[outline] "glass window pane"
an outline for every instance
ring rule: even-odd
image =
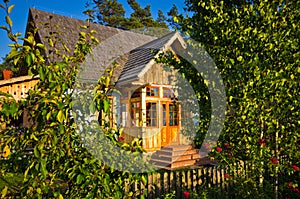
[[[149,126],[157,126],[157,113],[156,102],[147,102],[146,105],[146,125]]]

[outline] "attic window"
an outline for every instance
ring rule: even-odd
[[[163,88],[163,97],[166,98],[174,98],[174,93],[172,89],[170,88]]]
[[[159,88],[157,87],[147,87],[146,90],[146,95],[149,96],[159,96]]]

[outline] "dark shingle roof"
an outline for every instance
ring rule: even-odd
[[[139,47],[138,47],[130,52],[130,54],[129,59],[122,71],[120,76],[118,82],[129,82],[138,80],[145,69],[146,65],[152,60],[153,60],[155,56],[158,52],[163,50],[165,49],[172,38],[177,37],[178,37],[178,33],[174,32],[172,32],[162,37],[152,41]]]
[[[79,26],[88,26],[88,30],[94,30],[97,32],[95,36],[99,41],[99,45],[95,47],[92,54],[85,64],[80,74],[81,78],[86,79],[96,80],[101,76],[103,67],[108,67],[108,60],[111,64],[112,60],[118,61],[121,65],[116,72],[116,77],[120,74],[123,67],[128,58],[130,51],[135,48],[153,40],[157,38],[155,37],[149,36],[119,29],[92,23],[85,21],[59,15],[31,8],[30,7],[28,20],[27,31],[32,31],[31,21],[39,30],[36,39],[47,46],[48,51],[44,53],[49,59],[50,62],[61,61],[56,57],[49,56],[51,48],[48,44],[47,38],[52,33],[58,34],[60,40],[57,44],[59,48],[63,47],[59,44],[64,43],[72,53],[79,38],[79,32],[83,31]]]
[[[86,61],[82,65],[82,69],[79,75],[80,79],[97,80],[103,73],[104,69],[114,62],[118,62],[120,66],[116,70],[115,75],[119,82],[128,82],[138,80],[145,71],[149,69],[149,62],[154,59],[155,55],[160,51],[164,50],[165,47],[174,41],[174,38],[178,38],[178,33],[174,32],[168,34],[158,39],[155,37],[142,34],[101,25],[59,15],[31,8],[30,7],[27,29],[27,31],[32,31],[31,22],[39,29],[36,39],[47,46],[48,51],[44,53],[49,58],[49,62],[61,61],[56,57],[49,56],[51,48],[48,44],[47,38],[52,34],[57,34],[60,40],[57,42],[58,48],[62,48],[62,43],[65,44],[72,53],[79,38],[79,32],[81,32],[80,26],[88,26],[88,30],[94,30],[97,32],[95,36],[99,41],[99,45],[94,48],[92,54],[87,57]]]
[[[96,37],[100,42],[114,35],[123,31],[123,30],[118,29],[91,23],[90,24],[86,21],[80,20],[51,13],[31,8],[30,8],[29,12],[29,16],[28,18],[29,22],[33,22],[36,27],[39,28],[38,33],[39,41],[46,45],[48,49],[52,49],[48,45],[47,37],[49,37],[51,33],[57,33],[62,42],[69,48],[72,53],[78,40],[79,36],[79,32],[83,30],[79,26],[85,26],[89,25],[89,30],[94,30],[97,32]],[[27,32],[30,27],[30,23],[28,23]],[[46,52],[46,55],[49,55],[49,52]],[[60,44],[61,42],[57,43]],[[52,60],[55,61],[57,60]]]

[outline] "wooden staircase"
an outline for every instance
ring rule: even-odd
[[[157,167],[162,169],[166,169],[170,170],[182,168],[193,167],[208,164],[212,163],[210,162],[212,161],[208,158],[203,158],[199,153],[199,149],[195,149],[190,145],[176,145],[172,146],[168,146],[164,147],[152,154],[150,161],[151,164]]]

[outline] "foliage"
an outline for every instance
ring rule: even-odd
[[[221,73],[226,89],[228,111],[219,147],[223,149],[220,153],[213,149],[212,154],[221,159],[221,163],[231,166],[235,163],[241,161],[249,161],[253,166],[253,171],[245,177],[243,171],[234,179],[242,178],[238,182],[241,188],[248,186],[252,187],[251,191],[241,190],[239,197],[250,195],[259,196],[260,188],[269,182],[264,176],[265,172],[270,172],[274,177],[271,182],[274,194],[295,194],[296,190],[288,188],[287,184],[292,183],[295,187],[299,185],[299,171],[291,165],[299,166],[300,155],[299,144],[300,139],[299,128],[299,100],[299,67],[299,12],[300,6],[299,1],[220,1],[208,0],[202,1],[186,0],[187,11],[192,15],[186,17],[182,15],[174,16],[174,20],[183,32],[200,43],[214,60]],[[286,176],[285,180],[280,183],[280,188],[275,183],[280,176]],[[199,78],[190,78],[195,80]]]
[[[75,47],[73,54],[69,56],[62,52],[55,56],[61,56],[61,61],[46,63],[48,58],[41,53],[45,49],[45,45],[34,40],[37,29],[30,32],[26,38],[21,38],[27,45],[18,44],[19,34],[13,34],[11,21],[8,12],[6,17],[8,27],[3,26],[14,43],[8,56],[16,66],[26,66],[30,74],[39,75],[40,80],[34,89],[30,90],[25,100],[16,102],[11,95],[1,96],[1,120],[0,149],[0,179],[6,179],[11,175],[19,176],[23,181],[17,185],[21,198],[124,198],[134,197],[141,192],[134,193],[128,188],[137,180],[145,181],[144,176],[133,174],[127,171],[117,170],[96,158],[84,144],[82,138],[77,132],[77,126],[74,119],[76,112],[72,111],[76,103],[72,97],[74,93],[74,86],[79,67],[85,56],[91,52],[92,48],[98,41],[93,35],[94,31],[87,31],[84,26],[79,35],[79,39]],[[95,134],[98,139],[107,138],[118,147],[122,148],[124,152],[133,150],[141,153],[140,143],[136,140],[128,144],[119,142],[120,129],[105,128]],[[9,123],[15,119],[19,119],[26,110],[30,118],[31,124],[28,128],[20,130]],[[96,96],[94,103],[97,110],[106,114],[110,105],[100,106],[107,103],[108,93],[104,94],[100,100]],[[112,78],[112,76],[99,78],[99,83],[95,90],[107,90]],[[13,187],[6,183],[2,190],[2,197],[14,193]],[[8,5],[8,1],[4,0],[5,5],[0,4],[2,8],[11,11],[13,7]],[[98,153],[104,155],[104,146],[97,146]],[[48,38],[50,47],[55,47],[50,43],[52,38]],[[105,156],[109,158],[115,154]],[[128,168],[131,162],[127,162]],[[132,166],[136,166],[134,161]]]
[[[144,8],[141,8],[140,4],[135,0],[128,0],[127,2],[133,11],[132,12],[129,17],[125,17],[125,11],[122,4],[115,0],[94,0],[87,3],[87,10],[83,12],[88,15],[92,21],[100,24],[114,27],[124,29],[129,29],[146,28],[153,27],[168,28],[165,22],[165,18],[162,11],[159,10],[158,18],[155,20],[152,16],[150,9],[150,5],[148,5]]]

